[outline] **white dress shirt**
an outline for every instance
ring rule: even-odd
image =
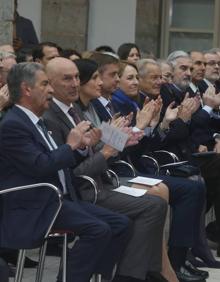
[[[60,108],[67,117],[71,123],[72,123],[75,128],[76,124],[72,117],[73,116],[70,116],[69,112],[70,108],[74,107],[73,106],[71,103],[70,106],[68,106],[55,98],[53,98],[54,103]],[[77,150],[82,156],[86,157],[88,154],[88,148],[86,148],[83,150],[77,149]]]

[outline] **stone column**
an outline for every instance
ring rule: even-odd
[[[136,42],[137,44],[143,52],[144,53],[152,53],[157,56],[159,56],[160,44],[160,38],[161,12],[161,8],[162,0],[137,0],[136,23]]]
[[[42,0],[42,41],[52,41],[58,44],[64,48],[74,48],[81,52],[85,50],[87,41],[87,32],[88,18],[89,4],[89,0]]]
[[[13,23],[14,5],[14,0],[0,0],[0,45],[7,44],[12,44],[13,30]]]

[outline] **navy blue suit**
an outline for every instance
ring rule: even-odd
[[[94,99],[96,100],[92,100],[92,102],[93,106],[101,121],[105,121],[105,122],[109,121],[112,117],[106,109],[98,99]]]
[[[67,267],[67,282],[74,280],[78,282],[83,282],[88,281],[94,272],[100,273],[109,278],[114,264],[117,260],[126,243],[128,230],[129,221],[126,217],[81,201],[78,199],[76,191],[71,182],[70,172],[68,168],[76,166],[80,157],[77,152],[73,154],[71,147],[66,144],[59,147],[58,149],[51,151],[42,136],[26,114],[15,105],[6,115],[1,124],[0,129],[0,176],[1,186],[5,189],[10,187],[43,182],[48,182],[58,186],[61,190],[61,184],[58,175],[58,170],[63,169],[65,174],[66,186],[69,192],[70,196],[65,196],[62,208],[55,223],[54,229],[65,229],[70,230],[81,237],[69,252]],[[45,189],[19,192],[9,194],[3,198],[3,206],[1,212],[0,225],[1,231],[0,246],[8,248],[30,248],[37,247],[42,241],[42,237],[51,219],[57,204],[56,200],[50,191]]]

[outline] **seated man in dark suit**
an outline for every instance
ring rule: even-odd
[[[0,181],[5,189],[16,186],[45,182],[53,184],[63,191],[64,197],[63,204],[53,228],[72,231],[80,238],[69,251],[67,263],[67,282],[75,281],[80,282],[89,281],[93,273],[101,273],[106,279],[111,279],[113,269],[125,247],[129,234],[128,230],[129,222],[128,218],[105,209],[81,201],[77,196],[77,191],[72,180],[70,167],[76,166],[81,159],[81,151],[91,142],[91,132],[87,132],[90,126],[89,122],[82,122],[68,134],[66,143],[58,148],[56,144],[45,127],[40,117],[48,107],[53,91],[42,66],[35,63],[21,63],[13,67],[9,73],[7,81],[11,98],[14,105],[6,114],[0,126],[0,167]],[[42,243],[42,237],[51,220],[57,205],[57,201],[48,189],[42,189],[39,194],[39,190],[9,194],[3,198],[3,204],[1,212],[1,231],[0,246],[7,248],[32,248],[38,246]],[[25,230],[20,228],[25,225]]]
[[[192,60],[192,64],[191,81],[187,90],[189,93],[191,98],[192,97],[196,95],[201,95],[204,94],[199,91],[202,90],[198,88],[199,83],[204,79],[205,73],[205,68],[206,64],[205,60],[204,55],[202,52],[193,50],[189,53],[190,57]]]
[[[201,93],[204,93],[208,87],[208,86],[212,85],[215,87],[216,91],[216,93],[219,93],[220,92],[219,83],[218,83],[220,76],[220,58],[216,51],[212,50],[209,50],[204,52],[204,57],[206,66],[205,69],[205,76],[203,80],[202,79],[198,85],[198,86]]]
[[[215,64],[212,66],[207,65],[207,60],[204,58],[212,58],[212,56],[216,57],[216,54],[208,54],[208,53],[204,56],[202,52],[195,51],[191,51],[190,56],[192,60],[192,66],[191,81],[186,91],[189,92],[190,96],[198,96],[200,100],[200,107],[198,111],[192,116],[191,135],[193,144],[204,144],[201,146],[202,150],[206,149],[211,150],[215,144],[213,136],[214,133],[218,132],[219,124],[219,118],[215,111],[219,107],[220,103],[219,95],[215,95],[217,89],[210,83],[204,84],[209,80],[205,79],[206,72],[211,81],[215,80],[217,77],[216,73]],[[206,87],[200,87],[203,85]],[[214,74],[211,72],[214,71]]]

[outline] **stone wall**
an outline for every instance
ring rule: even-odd
[[[11,44],[12,42],[13,26],[12,22],[13,20],[14,6],[13,8],[14,0],[0,0],[0,45],[7,44]]]
[[[137,0],[136,23],[136,27],[135,38],[136,43],[144,53],[148,53],[151,52],[157,56],[159,55],[160,45],[160,36],[161,14],[161,0]]]
[[[87,45],[88,20],[89,4],[89,0],[42,0],[42,41],[48,40],[56,42],[65,48],[74,48],[80,51],[85,50]],[[136,21],[135,41],[140,47],[143,52],[152,52],[156,55],[159,55],[160,43],[160,10],[162,0],[137,0]],[[12,39],[13,0],[0,0],[0,44],[10,43]]]
[[[89,4],[89,0],[42,0],[42,41],[52,41],[58,43],[61,47],[66,48],[74,48],[80,51],[84,51],[86,47],[87,43],[87,28]]]

